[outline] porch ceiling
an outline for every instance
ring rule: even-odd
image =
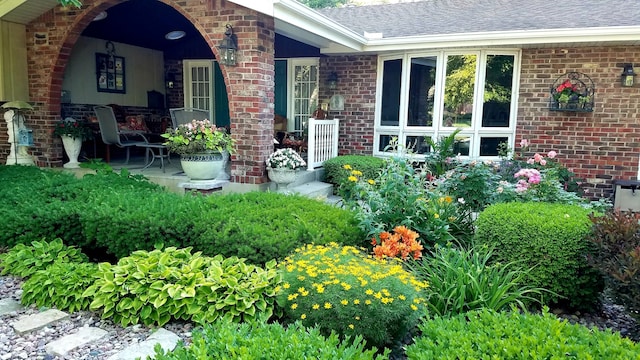
[[[56,0],[40,0],[36,1],[30,0],[0,0],[0,19],[10,22],[22,24],[27,24],[42,14],[53,8],[58,4]]]

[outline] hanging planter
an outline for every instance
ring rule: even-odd
[[[549,104],[549,110],[556,111],[589,112],[593,112],[595,88],[593,81],[585,74],[577,72],[569,72],[557,78],[551,88],[551,94]]]

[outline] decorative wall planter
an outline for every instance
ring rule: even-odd
[[[290,184],[294,182],[297,178],[298,170],[283,168],[267,168],[268,174],[269,179],[273,182],[277,184],[278,189],[285,188]]]
[[[70,136],[63,135],[61,137],[64,149],[66,154],[70,161],[63,165],[64,168],[79,168],[78,157],[80,153],[82,145],[82,139],[78,137],[74,138]]]
[[[589,112],[593,112],[595,88],[593,81],[585,74],[577,72],[569,72],[557,78],[553,84],[550,91],[549,110],[554,111]]]
[[[181,160],[180,158],[182,168],[186,175],[192,180],[212,180],[219,176],[223,169],[224,163],[224,156],[220,153],[204,153],[200,154],[195,154],[181,155]]]

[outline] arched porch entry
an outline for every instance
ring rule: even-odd
[[[195,27],[214,55],[218,56],[218,45],[223,36],[226,24],[231,24],[238,39],[237,66],[221,66],[220,70],[227,93],[231,133],[238,143],[236,154],[232,156],[231,182],[258,185],[266,182],[264,161],[272,150],[273,119],[274,39],[274,18],[223,0],[208,1],[204,3],[198,0],[189,0],[178,2],[170,0],[159,0],[182,15]],[[82,9],[74,9],[57,7],[39,17],[27,26],[27,44],[30,100],[37,106],[29,118],[36,119],[33,126],[36,145],[33,153],[42,165],[45,160],[55,165],[61,164],[62,152],[60,141],[53,136],[52,132],[55,122],[61,118],[62,93],[65,71],[71,54],[84,31],[98,14],[122,3],[116,0],[85,0]],[[151,4],[148,0],[130,0]],[[95,82],[94,78],[90,76],[85,81]]]

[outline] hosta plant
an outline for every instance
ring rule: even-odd
[[[24,278],[28,278],[39,270],[43,270],[57,262],[84,262],[89,259],[77,248],[64,245],[60,238],[48,242],[44,240],[31,242],[31,245],[19,244],[10,249],[9,251],[0,255],[0,266],[2,269],[0,275],[12,275]]]
[[[277,302],[290,322],[299,320],[306,326],[319,325],[322,332],[327,335],[334,330],[337,334],[353,336],[361,335],[369,345],[380,347],[394,347],[415,325],[425,311],[424,290],[428,285],[424,282],[418,280],[403,268],[400,259],[379,260],[351,246],[340,246],[334,243],[326,246],[309,245],[299,249],[279,265],[284,282],[278,289]]]
[[[39,270],[23,283],[22,288],[23,291],[21,299],[22,304],[26,305],[30,305],[34,304],[39,307],[55,308],[66,311],[73,312],[80,310],[88,310],[92,299],[89,297],[82,296],[85,290],[92,285],[95,279],[95,274],[97,270],[97,265],[93,263],[69,263],[59,262],[54,264],[43,270]]]
[[[208,323],[220,317],[235,321],[249,320],[256,318],[269,318],[273,311],[274,297],[278,279],[274,261],[265,264],[265,268],[247,264],[242,259],[234,257],[225,258],[221,256],[207,257],[198,252],[191,254],[191,248],[178,249],[172,246],[163,250],[143,251],[135,251],[130,256],[123,258],[115,265],[100,263],[95,283],[85,291],[84,296],[93,296],[90,310],[101,310],[103,318],[110,318],[124,326],[139,323],[162,326],[172,319],[192,320],[198,323]]]

